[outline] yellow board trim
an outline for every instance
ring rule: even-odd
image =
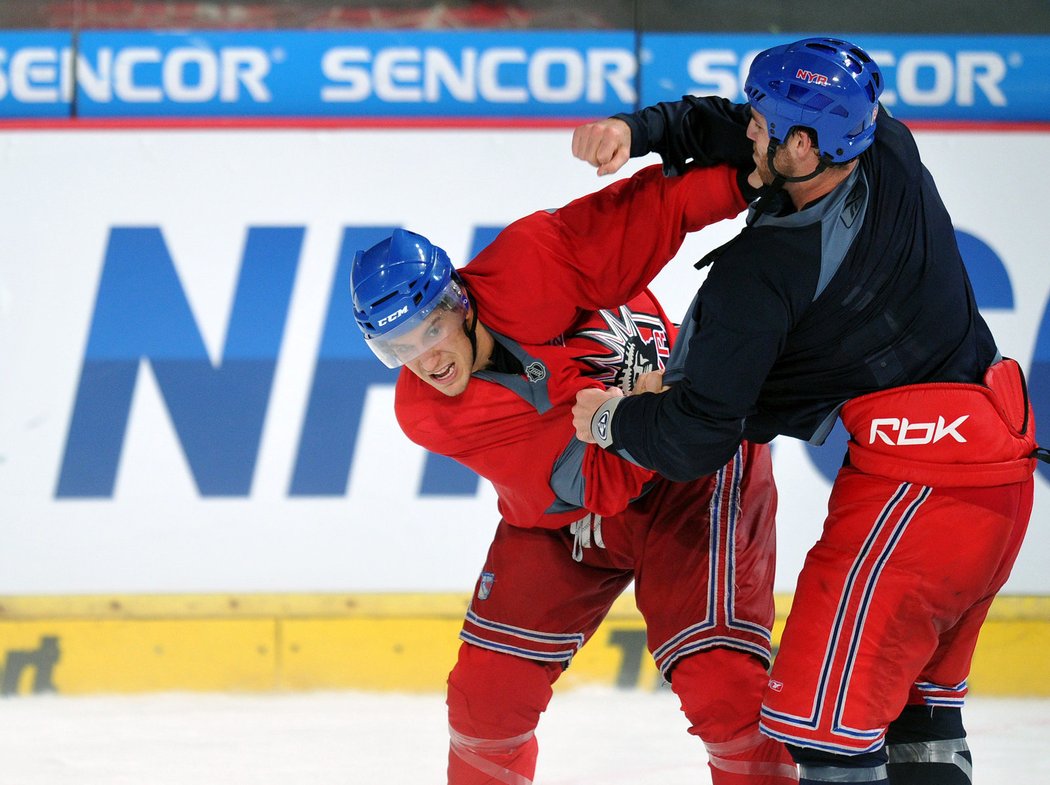
[[[459,649],[458,632],[470,597],[462,594],[328,594],[306,595],[254,594],[246,595],[162,595],[42,597],[0,597],[0,694],[13,695],[55,691],[62,694],[127,693],[165,691],[246,691],[340,689],[424,692],[441,691]],[[1050,597],[1003,596],[995,600],[981,636],[969,681],[973,694],[1050,696]],[[556,685],[559,690],[588,683],[655,689],[662,681],[645,648],[644,626],[629,594],[619,599],[608,618]],[[777,595],[773,642],[777,644],[790,603],[790,596]]]
[[[370,618],[462,618],[470,600],[468,593],[258,594],[96,595],[48,596],[0,596],[0,621],[35,619],[74,619],[245,618],[262,617],[301,618],[333,617]],[[995,599],[988,616],[989,620],[1028,620],[1050,622],[1050,596],[1025,596],[1003,595]],[[628,592],[616,600],[608,619],[639,618],[632,595]],[[791,604],[791,594],[778,594],[774,597],[776,618],[786,618]]]

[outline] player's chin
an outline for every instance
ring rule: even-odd
[[[449,397],[456,397],[465,391],[465,386],[461,387],[459,385],[448,387],[450,386],[443,386],[433,385],[436,390]]]
[[[749,184],[754,188],[759,188],[770,185],[773,181],[773,177],[763,162],[759,162],[755,169],[749,175],[747,179]]]

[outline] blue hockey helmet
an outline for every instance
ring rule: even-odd
[[[743,89],[751,107],[765,117],[771,142],[781,144],[795,127],[803,126],[816,131],[819,155],[835,163],[849,161],[862,153],[873,142],[879,97],[883,89],[883,79],[879,67],[863,49],[840,39],[823,37],[806,39],[765,50],[754,59]]]
[[[390,237],[365,250],[356,252],[350,271],[350,288],[355,319],[369,347],[387,367],[394,368],[411,361],[463,325],[469,308],[469,302],[447,253],[421,235],[397,228]]]

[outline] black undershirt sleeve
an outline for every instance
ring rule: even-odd
[[[745,134],[750,118],[750,110],[746,104],[735,104],[723,98],[685,96],[682,101],[659,103],[634,113],[614,115],[631,128],[631,157],[638,157],[654,151],[663,158],[665,175],[679,175],[690,165],[709,166],[725,162],[739,169],[753,169],[752,144]]]
[[[786,238],[761,229],[747,230],[749,235],[714,266],[702,289],[693,318],[699,323],[689,342],[682,379],[667,392],[627,398],[619,404],[612,422],[613,448],[626,457],[675,481],[685,481],[716,471],[728,461],[743,437],[746,419],[756,411],[764,383],[784,349],[789,333],[812,301],[819,271],[819,226]]]

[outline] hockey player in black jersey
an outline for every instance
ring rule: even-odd
[[[766,442],[780,434],[820,444],[838,417],[851,435],[846,461],[834,484],[822,535],[805,560],[763,705],[762,732],[788,743],[805,784],[855,782],[907,785],[962,785],[972,781],[961,711],[973,648],[990,603],[1009,575],[1032,512],[1035,425],[1019,365],[1002,358],[976,304],[947,212],[909,130],[881,109],[882,71],[861,48],[840,39],[815,37],[759,53],[745,83],[745,106],[715,98],[690,98],[584,126],[574,133],[574,153],[608,174],[632,155],[659,152],[672,177],[689,164],[752,156],[754,194],[746,229],[702,261],[711,268],[686,317],[660,392],[625,398],[601,389],[580,392],[573,414],[578,436],[676,480],[689,479],[720,465],[742,439]]]

